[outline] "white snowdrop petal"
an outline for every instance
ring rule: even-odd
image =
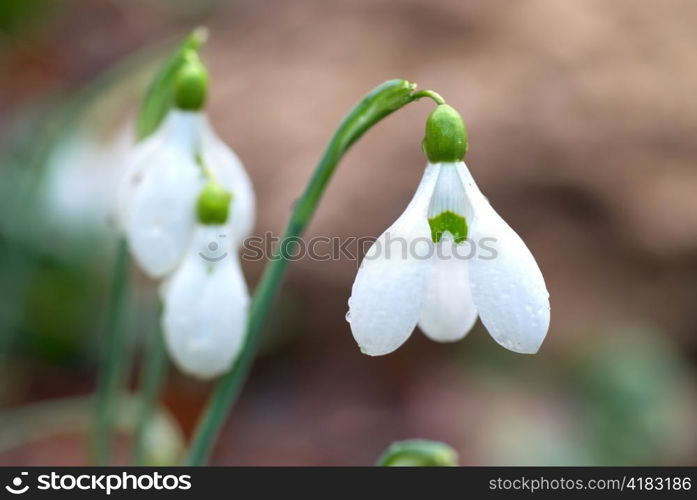
[[[167,349],[176,365],[184,372],[197,378],[206,379],[220,375],[229,369],[240,350],[244,339],[250,298],[237,258],[233,251],[231,238],[220,228],[197,228],[195,242],[183,263],[161,289],[164,306],[162,321]]]
[[[203,182],[200,171],[195,163],[171,148],[161,147],[149,157],[153,162],[143,174],[138,184],[130,195],[125,215],[125,230],[131,251],[139,264],[150,277],[161,277],[172,271],[181,259],[188,245],[195,220],[195,202]]]
[[[398,220],[379,237],[367,253],[357,273],[349,303],[349,319],[353,335],[362,352],[372,356],[388,354],[403,344],[410,335],[417,323],[432,262],[428,253],[432,248],[429,228],[426,216],[429,201],[438,173],[438,165],[429,165],[410,204]]]
[[[146,172],[160,163],[158,157],[165,149],[177,153],[194,161],[204,121],[202,114],[173,109],[165,118],[163,124],[152,134],[140,142],[134,145],[128,157],[117,193],[117,207],[120,223],[124,224],[133,194],[137,188]]]
[[[549,295],[541,272],[532,254],[519,236],[495,211],[477,187],[465,164],[461,163],[457,167],[474,211],[474,219],[471,225],[469,238],[477,245],[477,256],[470,260],[470,283],[473,300],[483,323],[494,339],[501,345],[512,351],[531,354],[537,352],[547,333],[550,319]]]
[[[135,145],[129,154],[125,164],[124,171],[117,188],[117,193],[116,208],[118,221],[122,229],[126,228],[129,213],[131,206],[131,201],[141,182],[145,171],[151,166],[158,163],[157,156],[163,147],[166,138],[164,134],[159,131],[143,141]]]
[[[187,247],[195,219],[195,200],[203,185],[202,171],[196,163],[196,156],[199,146],[203,117],[201,113],[175,110],[169,112],[162,125],[157,131],[133,149],[120,185],[117,202],[120,222],[128,240],[134,258],[147,274],[157,279],[172,271],[182,257]]]
[[[205,120],[202,130],[202,154],[205,165],[211,170],[226,189],[233,193],[230,210],[232,236],[237,245],[241,245],[244,239],[252,233],[255,221],[255,197],[251,181],[241,162],[235,153],[217,136],[209,123]]]
[[[46,170],[46,180],[43,184],[41,202],[52,223],[61,225],[62,230],[68,232],[86,227],[101,226],[108,221],[109,229],[113,229],[112,222],[117,222],[121,229],[118,200],[119,189],[114,189],[124,177],[134,150],[131,126],[122,126],[114,133],[109,135],[106,141],[97,137],[93,130],[77,129],[66,138],[49,157]]]
[[[436,247],[433,257],[433,267],[422,307],[418,325],[425,335],[434,341],[443,342],[451,342],[459,340],[465,336],[475,324],[477,317],[477,311],[474,305],[470,289],[469,268],[469,246],[466,242],[457,246],[449,236],[445,236]]]

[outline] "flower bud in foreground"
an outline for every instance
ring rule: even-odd
[[[457,462],[458,456],[456,451],[448,445],[440,442],[418,439],[413,439],[392,443],[378,460],[376,465],[381,466],[414,466],[419,467],[458,466]]]

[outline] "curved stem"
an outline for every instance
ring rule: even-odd
[[[110,463],[112,458],[111,453],[115,417],[125,373],[124,369],[127,364],[127,338],[124,334],[125,312],[128,287],[128,252],[126,240],[122,237],[118,243],[112,277],[112,284],[110,308],[106,334],[105,359],[98,383],[95,399],[96,409],[94,432],[92,443],[92,455],[96,463],[102,465]]]
[[[433,100],[436,104],[441,105],[446,104],[445,99],[439,94],[434,91],[430,90],[424,90],[413,93],[413,96],[415,99],[419,99],[423,97],[427,97]]]
[[[138,410],[134,432],[132,455],[134,465],[147,465],[146,434],[150,427],[161,387],[166,374],[167,366],[167,358],[161,329],[159,325],[159,319],[160,313],[157,314],[158,325],[149,343],[142,369],[138,401]]]
[[[219,431],[245,381],[254,358],[259,340],[259,332],[268,313],[287,268],[289,255],[294,251],[298,236],[302,235],[315,211],[328,182],[346,151],[369,129],[388,115],[420,97],[428,96],[433,98],[432,94],[414,93],[415,85],[403,80],[390,80],[377,87],[365,96],[344,119],[331,139],[304,192],[296,204],[276,255],[267,265],[260,282],[256,288],[250,309],[246,335],[242,349],[231,370],[223,376],[216,386],[195,432],[186,462],[191,465],[200,465],[206,462]]]

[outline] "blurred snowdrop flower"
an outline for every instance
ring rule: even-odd
[[[383,355],[394,351],[408,339],[416,325],[432,340],[448,343],[461,339],[470,331],[478,315],[491,335],[500,345],[519,353],[536,353],[547,333],[550,317],[549,297],[543,277],[534,258],[522,240],[496,212],[479,189],[463,160],[467,149],[466,131],[460,115],[451,107],[444,104],[438,106],[428,119],[424,144],[429,162],[415,195],[403,214],[376,241],[363,260],[353,285],[348,317],[353,335],[362,351],[369,355]],[[469,248],[485,245],[491,251],[486,255],[473,255]]]
[[[254,195],[250,181],[239,159],[215,134],[202,110],[206,95],[207,73],[195,54],[190,55],[178,71],[174,91],[175,108],[169,111],[160,128],[135,148],[119,194],[119,215],[131,251],[139,265],[153,278],[165,278],[159,290],[163,306],[161,321],[166,347],[173,361],[183,372],[205,380],[221,374],[230,368],[243,343],[250,299],[237,254],[244,238],[251,233],[254,222]]]
[[[180,262],[190,245],[195,226],[194,206],[197,198],[208,178],[215,177],[226,190],[236,193],[230,202],[230,211],[235,214],[231,223],[231,240],[238,245],[250,234],[254,223],[254,195],[250,180],[239,159],[216,135],[202,110],[206,92],[207,80],[205,69],[197,59],[193,59],[180,70],[176,85],[175,107],[171,110],[158,130],[134,148],[119,190],[118,203],[119,218],[134,258],[145,272],[152,277],[159,278],[171,273]]]
[[[50,217],[50,222],[60,226],[62,230],[78,230],[85,227],[94,228],[104,228],[104,223],[112,213],[116,198],[113,186],[118,180],[123,168],[133,147],[132,135],[134,130],[129,126],[122,126],[106,138],[98,137],[92,130],[81,129],[60,145],[49,160],[47,167],[48,174],[42,198],[46,214]]]
[[[209,181],[198,196],[195,213],[197,221],[192,240],[183,261],[161,287],[161,295],[163,306],[162,326],[166,345],[172,359],[183,372],[199,378],[206,379],[222,374],[229,368],[239,352],[243,342],[250,296],[240,266],[232,231],[235,214],[230,212],[231,193],[216,181]]]
[[[167,349],[173,361],[183,372],[201,379],[212,378],[227,371],[239,352],[243,342],[250,296],[241,269],[229,226],[213,225],[198,225],[194,230],[194,236],[182,263],[161,287],[161,296],[163,303],[162,325]]]

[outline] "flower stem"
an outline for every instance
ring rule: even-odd
[[[128,252],[126,240],[122,238],[118,241],[112,278],[111,298],[108,323],[106,328],[105,349],[105,358],[98,382],[95,399],[96,407],[94,431],[92,443],[92,453],[94,461],[100,465],[110,464],[112,457],[112,446],[115,417],[123,383],[127,364],[127,338],[124,334],[125,312],[128,290]]]
[[[422,90],[414,93],[413,95],[414,99],[419,99],[423,97],[427,97],[433,100],[436,104],[441,105],[445,104],[446,102],[444,98],[434,91],[430,90]]]
[[[132,454],[132,460],[135,465],[147,465],[148,458],[146,452],[147,448],[145,440],[147,432],[151,423],[160,390],[167,371],[167,360],[161,328],[158,326],[161,309],[157,316],[158,325],[149,343],[143,365],[140,383],[138,402],[138,410],[134,432]]]
[[[369,129],[388,115],[420,97],[433,95],[414,92],[415,85],[403,80],[390,80],[375,88],[362,99],[344,119],[332,137],[304,192],[296,204],[275,257],[267,265],[255,292],[250,308],[247,330],[243,347],[231,370],[225,374],[217,384],[195,432],[187,459],[188,465],[200,465],[206,462],[222,425],[243,386],[253,361],[259,340],[259,333],[271,307],[288,265],[288,256],[294,251],[297,240],[304,232],[314,213],[328,182],[346,151]]]

